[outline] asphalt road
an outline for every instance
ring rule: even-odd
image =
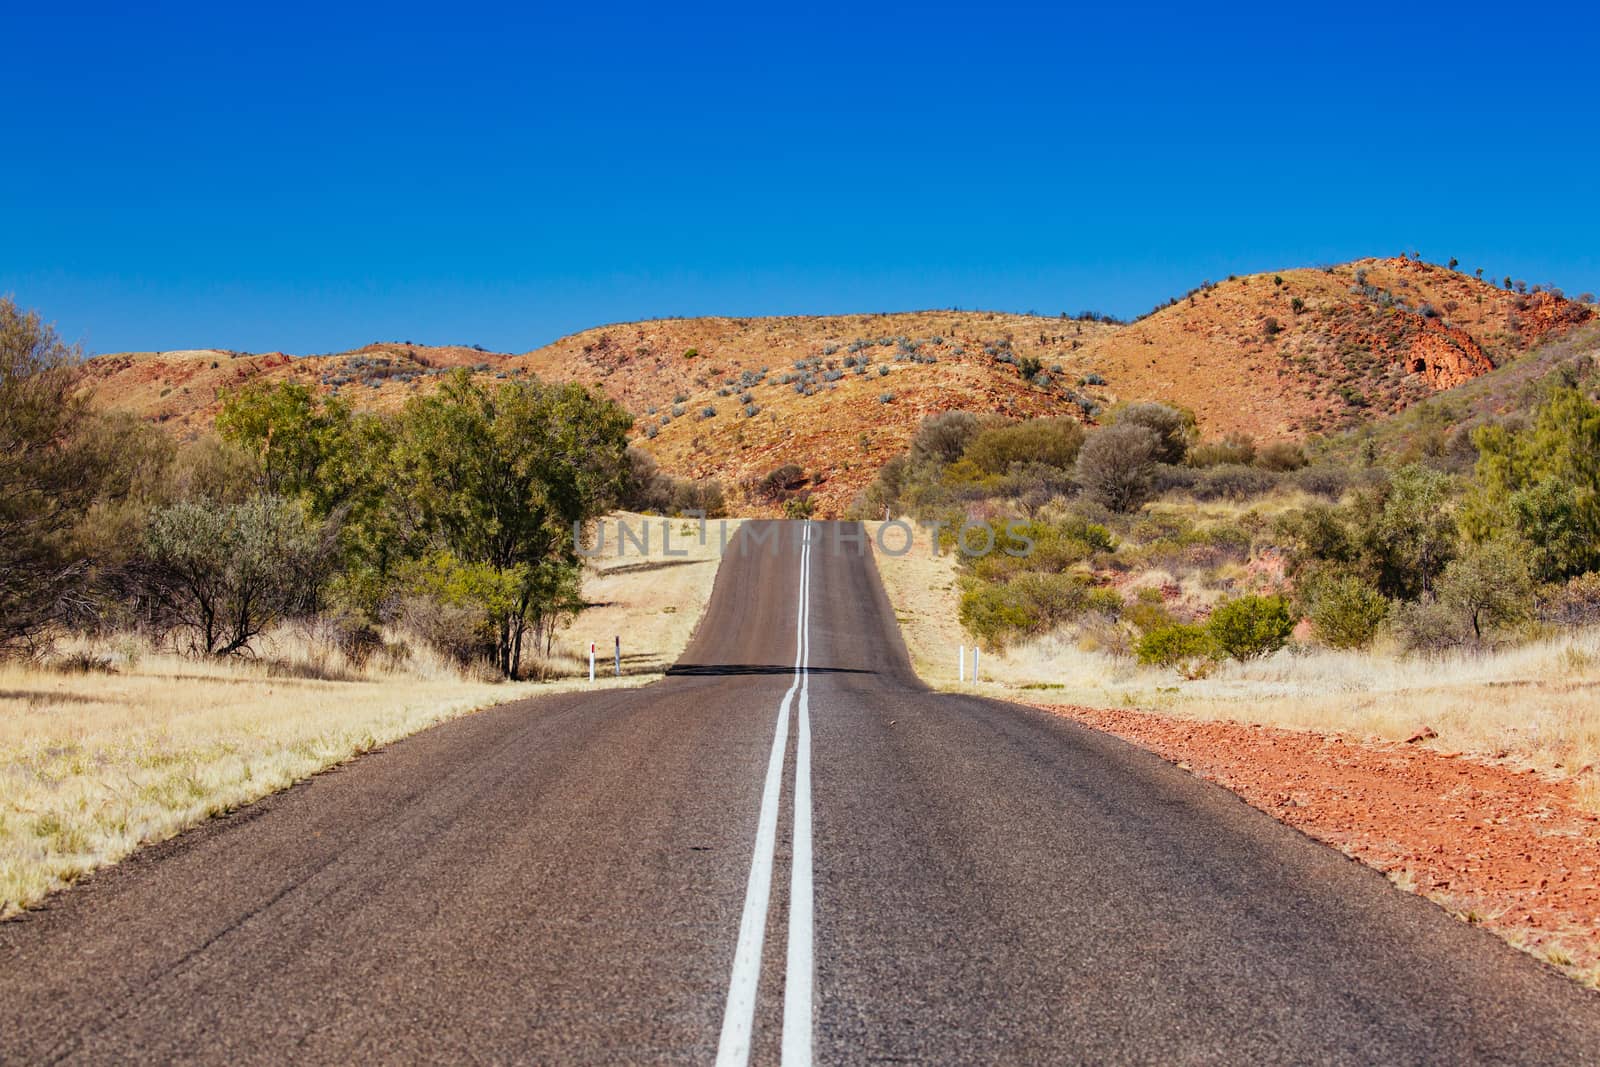
[[[725,559],[707,615],[672,678],[640,690],[548,697],[505,706],[435,728],[140,854],[0,929],[0,1061],[383,1062],[740,1062],[748,1039],[752,1062],[1107,1063],[1361,1063],[1580,1062],[1600,1058],[1600,997],[1154,756],[1041,712],[923,689],[912,673],[871,561],[840,538],[858,526],[750,523]]]

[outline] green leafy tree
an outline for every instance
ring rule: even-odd
[[[466,567],[485,567],[499,575],[497,588],[515,589],[510,598],[495,597],[487,604],[495,664],[510,678],[518,675],[524,641],[550,590],[545,567],[577,564],[575,530],[604,512],[624,489],[628,470],[626,434],[633,420],[623,409],[574,383],[513,382],[491,389],[456,371],[435,395],[411,400],[399,420],[393,458],[395,484],[390,497],[405,514],[405,524]]]
[[[1376,497],[1356,502],[1353,514],[1360,529],[1360,548],[1380,590],[1388,596],[1410,599],[1432,592],[1436,579],[1454,555],[1458,534],[1455,518],[1455,490],[1449,475],[1420,465],[1410,465],[1395,473],[1386,489]]]
[[[123,558],[141,519],[127,510],[139,490],[151,488],[171,458],[171,445],[154,430],[124,416],[100,416],[89,410],[78,383],[79,350],[64,344],[36,312],[22,311],[10,298],[0,298],[0,652],[35,646],[54,626],[69,621],[94,622],[100,613],[103,569]]]
[[[261,490],[269,495],[308,496],[317,511],[325,515],[347,484],[347,478],[336,477],[335,458],[341,450],[352,420],[349,406],[335,397],[323,397],[305,384],[290,381],[273,384],[253,383],[225,396],[215,424],[220,436],[258,458]]]
[[[1518,625],[1532,617],[1535,597],[1534,584],[1528,567],[1526,546],[1502,538],[1471,546],[1446,568],[1439,582],[1438,602],[1451,611],[1469,627],[1474,641],[1480,643],[1494,631]]]
[[[254,384],[226,396],[216,424],[221,438],[254,460],[258,493],[298,498],[313,518],[326,523],[338,538],[343,567],[334,587],[340,599],[371,616],[388,587],[394,567],[416,553],[415,528],[406,524],[406,508],[395,506],[391,465],[394,437],[389,421],[369,413],[355,413],[339,398],[324,397],[299,382]]]
[[[1576,388],[1561,387],[1539,408],[1532,426],[1518,432],[1501,425],[1483,427],[1473,436],[1479,452],[1474,487],[1465,510],[1464,525],[1469,538],[1481,543],[1502,536],[1511,536],[1527,544],[1529,566],[1537,580],[1555,581],[1600,568],[1600,407]]]

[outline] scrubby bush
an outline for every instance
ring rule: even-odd
[[[1078,454],[1075,467],[1077,481],[1092,499],[1115,512],[1134,512],[1150,497],[1157,458],[1161,451],[1161,444],[1155,432],[1138,422],[1119,422],[1088,434]]]
[[[283,618],[314,611],[320,606],[320,592],[330,573],[331,545],[298,507],[273,496],[236,504],[202,500],[185,501],[162,507],[151,516],[145,539],[146,563],[142,572],[142,590],[162,628],[179,635],[194,651],[220,657],[247,652],[252,641],[269,626]]]
[[[1307,591],[1308,613],[1317,637],[1325,644],[1336,649],[1362,649],[1367,647],[1378,633],[1389,612],[1389,603],[1373,586],[1356,574],[1332,574],[1315,581]]]
[[[1247,465],[1255,460],[1257,453],[1253,438],[1244,433],[1230,433],[1221,438],[1202,442],[1194,447],[1187,456],[1189,464],[1196,467],[1208,467],[1226,464]]]
[[[808,494],[788,498],[784,503],[784,514],[786,518],[798,520],[811,518],[815,507],[814,502]]]
[[[1277,487],[1278,479],[1274,473],[1256,467],[1234,464],[1224,464],[1201,470],[1189,488],[1190,494],[1200,501],[1228,500],[1242,502],[1267,493]]]
[[[1566,583],[1549,586],[1541,593],[1538,612],[1539,618],[1543,621],[1562,626],[1573,627],[1600,625],[1600,572],[1592,572],[1570,578]]]
[[[1219,651],[1208,629],[1201,625],[1174,623],[1152,628],[1143,634],[1135,646],[1136,659],[1144,665],[1175,669],[1184,677],[1192,680],[1207,675],[1215,665]]]
[[[1353,479],[1348,469],[1332,464],[1321,464],[1306,467],[1296,472],[1294,482],[1301,490],[1312,495],[1322,497],[1331,501],[1338,501],[1352,487]]]
[[[1042,464],[1062,469],[1071,469],[1085,438],[1085,431],[1075,420],[1064,418],[1045,418],[987,428],[977,433],[964,448],[964,457],[970,460],[981,470],[990,474],[1003,474],[1017,464]]]
[[[964,580],[958,616],[964,627],[986,647],[996,652],[1017,638],[1048,632],[1093,611],[1114,616],[1121,608],[1121,599],[1109,591],[1096,588],[1085,576],[1073,573],[1022,572],[1003,582],[990,582],[971,577]]]
[[[1155,630],[1173,625],[1176,621],[1166,606],[1165,600],[1160,590],[1153,588],[1141,588],[1132,601],[1124,604],[1121,615],[1141,636]]]
[[[806,480],[803,468],[791,463],[781,465],[757,480],[751,488],[756,497],[770,503],[777,503],[786,499],[802,487]]]
[[[1267,470],[1282,472],[1294,471],[1305,467],[1308,461],[1304,449],[1297,443],[1286,441],[1269,443],[1258,451],[1255,458],[1256,464]]]
[[[953,463],[962,458],[966,450],[987,424],[986,420],[970,412],[951,411],[925,417],[912,439],[909,452],[911,462],[916,465],[936,464],[945,465]]]
[[[1114,411],[1111,421],[1114,425],[1143,427],[1151,432],[1155,439],[1154,460],[1165,463],[1179,464],[1184,462],[1195,433],[1195,420],[1192,414],[1169,405],[1156,402],[1140,402],[1126,405]]]
[[[1409,652],[1428,654],[1438,653],[1462,646],[1468,640],[1470,633],[1459,614],[1429,595],[1417,601],[1397,601],[1392,606],[1389,618],[1390,629],[1403,649]]]
[[[414,594],[400,597],[395,608],[395,625],[401,630],[431,647],[458,666],[462,668],[487,659],[493,654],[493,643],[489,635],[487,615],[483,607],[472,603],[449,603],[427,595]]]
[[[1206,625],[1207,631],[1222,654],[1238,660],[1246,660],[1270,654],[1282,648],[1291,636],[1295,622],[1286,599],[1278,595],[1262,596],[1249,595],[1220,604],[1212,613]]]

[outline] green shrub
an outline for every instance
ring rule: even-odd
[[[1503,533],[1517,536],[1530,546],[1530,563],[1538,579],[1550,582],[1600,568],[1600,407],[1578,388],[1559,387],[1539,409],[1533,425],[1521,431],[1498,425],[1481,428],[1473,437],[1479,453],[1476,471],[1478,486],[1466,511],[1464,526],[1472,538],[1483,542]]]
[[[784,514],[787,519],[809,519],[814,511],[814,501],[808,496],[797,496],[784,501]]]
[[[1096,587],[1082,574],[1025,571],[1011,575],[1006,581],[992,582],[973,577],[966,578],[958,615],[964,627],[987,647],[998,651],[1015,638],[1044,633],[1074,621],[1091,612],[1114,618],[1122,608],[1121,599],[1114,592]]]
[[[1032,630],[1038,621],[1023,602],[1021,596],[1007,584],[973,581],[968,583],[960,599],[958,617],[963,627],[987,649],[997,651],[1018,634]]]
[[[1135,647],[1135,654],[1139,662],[1146,665],[1175,669],[1186,678],[1193,679],[1203,677],[1211,671],[1219,657],[1216,644],[1207,627],[1191,624],[1172,624],[1154,628],[1144,634]]]
[[[1326,577],[1314,583],[1309,595],[1309,616],[1319,640],[1330,647],[1338,649],[1363,649],[1371,643],[1388,615],[1389,603],[1375,588],[1357,575],[1345,574]]]
[[[1122,618],[1133,626],[1142,635],[1158,629],[1174,625],[1176,621],[1166,607],[1164,598],[1159,589],[1145,588],[1139,590],[1133,601],[1124,605],[1122,609]]]
[[[985,429],[976,434],[966,446],[964,456],[987,474],[1004,474],[1015,465],[1041,464],[1063,469],[1071,469],[1085,438],[1085,430],[1074,420],[1066,418],[1044,418]]]
[[[1268,655],[1282,648],[1291,636],[1295,622],[1286,599],[1279,595],[1263,596],[1250,595],[1220,604],[1213,612],[1205,628],[1222,654],[1241,661]]]

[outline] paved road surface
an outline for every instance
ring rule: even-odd
[[[914,679],[871,562],[838,538],[858,526],[751,523],[724,562],[707,615],[674,677],[642,690],[540,698],[451,722],[150,850],[0,929],[0,1061],[398,1062],[741,1062],[746,1039],[755,1063],[982,1062],[1575,1062],[1600,1056],[1600,998],[1157,758],[1068,722],[988,700],[928,693]]]

